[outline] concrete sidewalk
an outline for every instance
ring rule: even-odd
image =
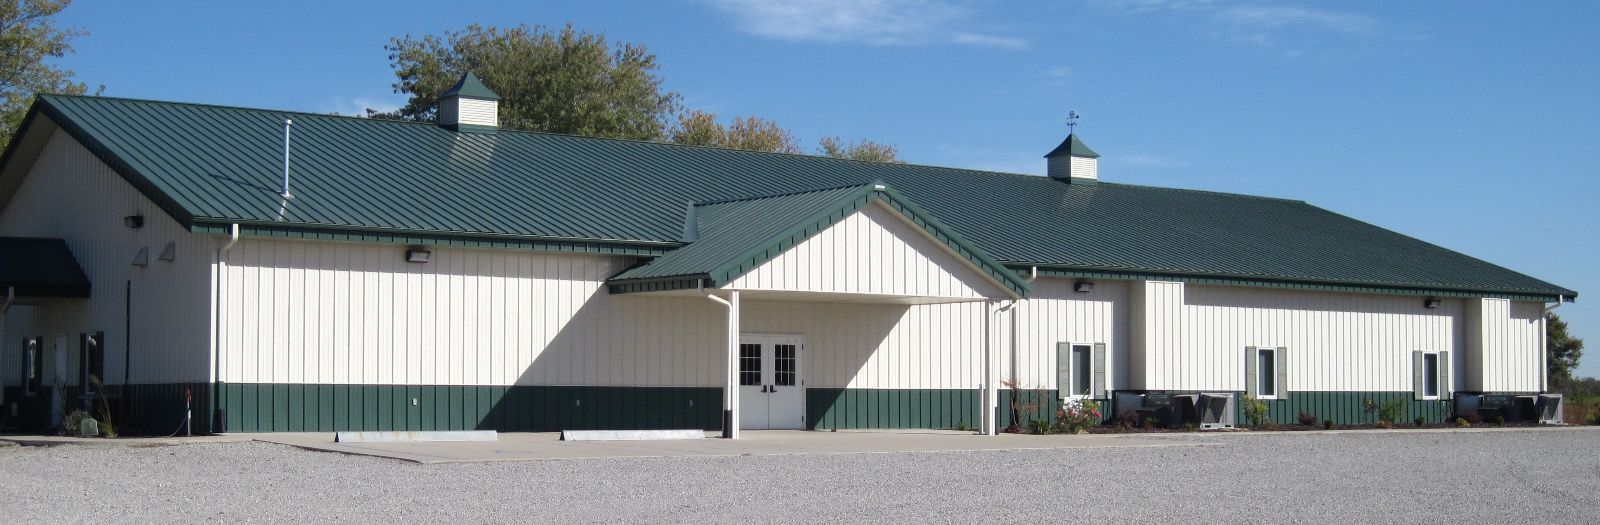
[[[846,454],[912,452],[1123,447],[1160,447],[1209,445],[1198,441],[1135,435],[1018,435],[982,436],[967,432],[919,430],[829,431],[748,431],[738,440],[711,438],[696,440],[563,442],[559,433],[501,433],[498,442],[363,443],[336,443],[332,433],[293,433],[245,434],[260,441],[295,446],[312,450],[374,456],[421,463],[457,463],[570,459],[816,454]]]

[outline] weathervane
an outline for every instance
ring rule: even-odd
[[[1074,133],[1077,122],[1080,116],[1074,111],[1069,111],[1066,121],[1067,125],[1069,129],[1069,134]]]

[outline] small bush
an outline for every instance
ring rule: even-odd
[[[1298,419],[1301,425],[1308,426],[1315,426],[1318,421],[1317,417],[1309,413],[1303,411],[1298,414]]]
[[[1380,404],[1377,408],[1378,418],[1380,423],[1388,423],[1389,426],[1383,428],[1390,428],[1405,415],[1407,401],[1399,399],[1395,399]]]
[[[1186,422],[1185,425],[1185,430],[1189,432],[1193,432],[1196,431],[1196,426],[1194,423],[1190,423]]]
[[[1330,430],[1334,429],[1335,423],[1331,420],[1323,420],[1323,426],[1325,430]]]
[[[1461,415],[1460,417],[1472,425],[1477,425],[1482,423],[1482,418],[1480,413],[1475,410],[1470,410]]]
[[[1258,428],[1268,425],[1273,425],[1274,423],[1268,414],[1269,406],[1265,401],[1258,399],[1253,396],[1245,396],[1243,399],[1243,410],[1250,427]]]
[[[1467,428],[1473,425],[1466,418],[1462,417],[1456,417],[1455,422],[1456,426],[1462,428]]]
[[[1376,427],[1383,429],[1392,429],[1394,425],[1391,421],[1385,420],[1381,420],[1376,423]]]
[[[1600,411],[1596,411],[1591,413],[1587,421],[1588,425],[1593,425],[1600,426]]]
[[[964,432],[971,431],[973,430],[969,426],[965,421],[961,421],[956,425],[956,430]]]
[[[1098,403],[1092,400],[1074,400],[1062,405],[1057,411],[1057,421],[1055,430],[1067,433],[1086,433],[1088,428],[1098,423],[1102,416]]]
[[[1497,416],[1496,421],[1497,425],[1503,427],[1506,425],[1506,420],[1504,416],[1503,415],[1501,416]]]
[[[1028,428],[1031,433],[1045,435],[1052,434],[1054,433],[1054,429],[1050,422],[1046,420],[1030,419],[1028,424]]]
[[[1417,416],[1414,420],[1414,422],[1417,427],[1421,427],[1425,426],[1426,420],[1425,416]]]

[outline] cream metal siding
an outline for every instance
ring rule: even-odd
[[[721,342],[726,319],[721,308],[703,298],[618,296],[605,293],[603,280],[631,264],[630,258],[491,250],[433,248],[431,263],[405,263],[404,246],[245,239],[230,252],[222,282],[222,363],[225,382],[471,385],[512,385],[721,386],[725,364]]]
[[[69,375],[76,383],[79,333],[105,331],[105,382],[120,385],[124,378],[125,353],[131,356],[130,382],[137,384],[209,381],[211,368],[209,338],[209,267],[214,255],[213,238],[190,233],[63,131],[54,132],[16,193],[0,212],[0,235],[63,238],[92,282],[91,300],[57,299],[42,302],[35,309],[33,322],[6,331],[7,340],[39,335],[52,342],[57,335],[68,336]],[[125,294],[132,283],[131,320],[133,331],[131,343],[125,330]],[[144,227],[135,230],[124,226],[124,216],[143,215]],[[3,358],[8,365],[21,362],[8,340]],[[140,268],[131,264],[141,249],[148,250],[148,266]],[[166,262],[158,257],[169,243],[174,243],[175,260]]]
[[[979,389],[981,369],[984,303],[962,303],[922,305],[900,305],[767,301],[746,301],[741,316],[742,331],[749,333],[798,334],[804,336],[803,365],[806,386],[817,387],[925,389]],[[996,334],[997,341],[1003,340],[1003,334]]]
[[[1003,352],[1002,366],[1003,376],[1009,377],[1016,371],[1020,389],[1056,389],[1056,344],[1062,342],[1091,344],[1102,343],[1107,345],[1106,363],[1108,386],[1112,389],[1124,388],[1128,383],[1128,288],[1131,283],[1124,281],[1099,281],[1092,292],[1075,292],[1073,279],[1039,278],[1032,283],[1034,294],[1015,307],[1018,360],[1014,369],[1009,348]]]
[[[970,263],[901,218],[899,214],[878,203],[861,209],[727,284],[724,288],[744,290],[771,290],[953,298],[960,299],[1004,298],[1011,296],[980,273]]]
[[[1465,356],[1466,366],[1464,388],[1470,391],[1493,392],[1542,392],[1545,379],[1545,363],[1543,305],[1535,302],[1520,302],[1503,299],[1469,299],[1465,314],[1467,339]]]
[[[1465,346],[1458,332],[1463,308],[1461,300],[1445,300],[1439,309],[1426,309],[1420,297],[1291,291],[1242,287],[1195,286],[1172,283],[1144,282],[1141,309],[1144,344],[1135,350],[1146,360],[1142,370],[1134,369],[1134,377],[1146,377],[1145,390],[1243,390],[1244,348],[1253,347],[1288,348],[1286,389],[1292,391],[1412,391],[1412,351],[1448,351],[1460,356]]]

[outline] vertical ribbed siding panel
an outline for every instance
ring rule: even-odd
[[[1145,328],[1145,374],[1162,379],[1145,386],[1152,390],[1196,390],[1243,391],[1244,347],[1293,347],[1294,355],[1286,361],[1288,375],[1286,384],[1291,391],[1411,391],[1411,355],[1415,351],[1459,351],[1463,343],[1455,334],[1463,316],[1463,301],[1447,300],[1437,309],[1427,309],[1418,297],[1330,293],[1314,293],[1243,287],[1189,286],[1179,289],[1172,283],[1146,282],[1143,308]]]
[[[728,289],[778,290],[972,298],[1005,297],[1009,295],[972,267],[971,263],[951,252],[949,248],[906,221],[897,213],[879,205],[868,205],[727,284]]]
[[[272,240],[247,237],[231,250],[221,286],[226,304],[223,328],[225,383],[444,384],[448,385],[577,384],[632,386],[720,386],[723,365],[717,343],[725,313],[702,298],[615,296],[603,291],[603,279],[632,262],[627,258],[434,247],[432,263],[405,263],[403,246]]]
[[[1057,366],[1055,351],[1057,343],[1066,342],[1084,344],[1103,343],[1107,345],[1106,376],[1111,389],[1127,389],[1128,343],[1122,335],[1126,333],[1127,281],[1096,281],[1093,292],[1074,292],[1074,280],[1042,278],[1032,282],[1034,294],[1013,309],[1018,317],[1016,340],[1019,365],[1019,389],[1059,389],[1054,372]],[[1001,369],[1008,379],[1011,374],[1009,346],[1004,348],[1006,366]],[[1009,326],[1002,326],[1009,333]]]
[[[808,387],[884,389],[960,389],[977,388],[979,380],[978,360],[982,352],[982,305],[969,303],[907,306],[893,305],[746,301],[741,315],[743,331],[747,333],[799,334],[806,338],[802,359],[803,380]],[[714,363],[711,372],[720,373],[725,365]]]
[[[1468,389],[1490,392],[1535,392],[1541,390],[1543,383],[1543,304],[1485,298],[1471,300],[1478,302],[1474,318],[1477,330],[1469,332],[1469,337],[1477,336],[1478,340],[1469,345],[1467,360],[1474,363],[1469,368],[1469,373],[1477,376],[1477,386],[1469,384]]]
[[[212,376],[210,264],[215,253],[211,237],[192,234],[65,133],[57,132],[48,140],[29,173],[0,214],[0,236],[63,238],[92,284],[93,300],[58,302],[38,307],[30,334],[6,333],[8,339],[69,334],[69,342],[75,342],[79,333],[104,331],[106,384],[122,384],[125,370],[132,384],[208,382]],[[131,279],[133,335],[125,333],[124,293]],[[122,218],[133,215],[144,216],[144,226],[138,229],[125,228]],[[141,249],[148,250],[149,265],[141,268],[130,264]],[[169,242],[175,243],[175,261],[161,261],[158,257]],[[68,371],[77,370],[78,352],[69,352]],[[124,359],[124,347],[131,342],[131,369]],[[70,384],[76,384],[76,374],[69,373]]]

